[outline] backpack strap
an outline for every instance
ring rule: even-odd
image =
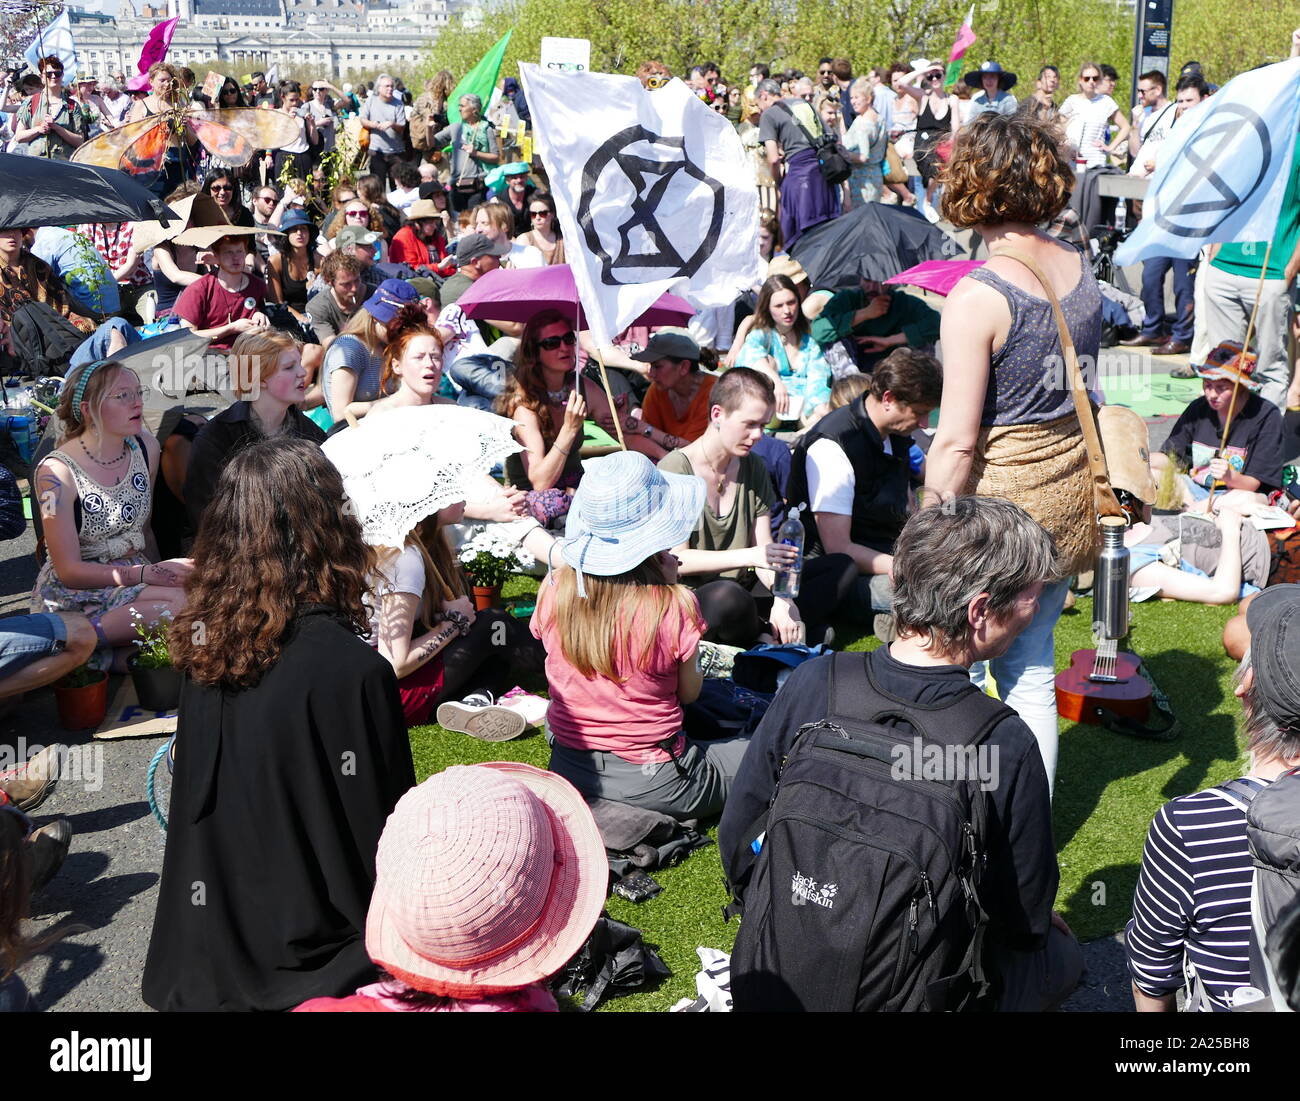
[[[1245,813],[1260,790],[1238,778],[1229,781],[1216,787],[1209,789]]]

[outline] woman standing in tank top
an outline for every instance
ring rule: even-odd
[[[947,94],[944,88],[944,68],[937,63],[930,63],[922,59],[908,75],[899,81],[898,90],[916,100],[918,104],[913,155],[925,189],[928,209],[938,185],[938,179],[943,163],[935,152],[937,146],[951,137],[961,125],[957,96]]]
[[[1021,506],[1054,536],[1063,577],[1043,589],[1035,619],[990,666],[1002,699],[1018,711],[1038,740],[1050,784],[1054,777],[1058,735],[1054,683],[1053,629],[1065,602],[1070,575],[1092,568],[1097,532],[1091,477],[1081,427],[1074,408],[1053,309],[1038,279],[1025,264],[999,252],[1021,252],[1042,272],[1059,299],[1081,365],[1095,364],[1100,341],[1101,297],[1085,256],[1037,229],[1067,205],[1075,175],[1050,124],[1021,115],[1007,117],[986,113],[962,130],[945,173],[944,214],[956,227],[977,229],[990,249],[991,259],[956,285],[944,306],[941,334],[946,359],[940,422],[927,458],[926,505],[963,492],[1002,497]]]

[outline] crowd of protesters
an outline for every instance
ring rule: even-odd
[[[9,92],[0,132],[11,151],[59,159],[115,127],[189,103],[283,111],[298,123],[297,139],[236,166],[179,139],[155,182],[180,221],[67,227],[84,245],[21,226],[0,227],[0,329],[6,375],[57,362],[65,376],[55,418],[29,469],[42,561],[27,616],[5,620],[0,693],[30,692],[82,664],[122,672],[138,622],[171,619],[171,661],[184,674],[167,850],[143,993],[156,1009],[555,1009],[545,983],[584,943],[606,899],[611,861],[593,810],[614,803],[678,823],[719,816],[723,865],[740,889],[763,842],[750,828],[777,791],[795,731],[835,710],[826,676],[837,623],[874,631],[883,644],[846,679],[907,716],[952,708],[953,723],[983,722],[1005,762],[985,838],[989,961],[1005,1009],[1055,1009],[1079,979],[1080,947],[1054,906],[1059,878],[1051,825],[1059,724],[1053,684],[1056,622],[1093,565],[1098,536],[1087,451],[1068,386],[1045,386],[1041,367],[1060,346],[1053,301],[1080,357],[1097,357],[1107,293],[1096,277],[1088,210],[1066,213],[1092,176],[1125,158],[1145,178],[1181,115],[1213,91],[1195,62],[1175,82],[1146,72],[1132,114],[1116,106],[1114,68],[1084,63],[1076,92],[1058,101],[1061,70],[1045,63],[1027,96],[1014,73],[988,60],[945,87],[945,66],[924,58],[860,72],[850,59],[823,57],[811,73],[756,64],[734,85],[710,62],[682,75],[701,100],[730,120],[751,154],[760,200],[761,281],[685,327],[629,328],[605,348],[556,309],[519,321],[468,316],[462,299],[489,273],[562,265],[568,248],[542,162],[521,160],[532,112],[513,78],[486,104],[442,71],[417,92],[384,73],[365,85],[225,80],[209,102],[189,70],[158,62],[135,92],[118,75],[65,88],[59,58],[47,57]],[[1300,455],[1300,379],[1284,349],[1295,318],[1288,305],[1261,316],[1258,361],[1231,343],[1240,288],[1257,282],[1261,264],[1229,244],[1210,262],[1147,262],[1137,343],[1165,355],[1205,346],[1191,373],[1204,385],[1151,465],[1141,417],[1112,461],[1111,482],[1127,514],[1134,584],[1179,599],[1228,604],[1265,590],[1233,624],[1253,794],[1300,764],[1297,589],[1270,584],[1269,551],[1242,517],[1265,502],[1300,511],[1285,491],[1284,463]],[[1214,874],[1246,875],[1245,811],[1206,792],[1176,798],[1153,822],[1127,942],[1138,1008],[1169,1009],[1190,964],[1199,1008],[1225,1009],[1251,978],[1247,938],[1230,936],[1250,907],[1249,890],[1212,898],[1184,834],[1193,815],[1214,829]],[[363,539],[328,441],[378,437],[415,408],[437,408],[463,430],[485,409],[511,421],[518,452],[379,552]],[[941,310],[878,282],[818,287],[789,252],[810,228],[878,201],[978,235],[989,261],[956,286]],[[73,838],[64,818],[38,827],[28,816],[54,789],[59,756],[46,752],[0,778],[0,963],[0,1010],[28,1005],[15,965],[45,945],[21,931],[28,897],[55,873]],[[705,738],[688,723],[689,706],[747,649],[797,651],[802,662],[756,725]],[[143,339],[181,329],[207,342],[208,387],[229,401],[208,420],[179,405],[158,417],[129,353]],[[502,764],[452,767],[416,786],[407,727],[429,722],[488,741],[517,737],[545,716],[551,771]],[[542,579],[530,625],[474,604],[456,549],[482,528],[537,562]],[[1158,481],[1171,479],[1184,507],[1218,532],[1194,567],[1164,554],[1180,529],[1152,516]],[[1288,188],[1275,241],[1288,290],[1300,261],[1300,188]],[[801,588],[783,580],[799,556],[778,534],[792,512],[807,529]],[[831,137],[852,167],[844,184],[826,183],[816,152]],[[626,441],[617,454],[591,459],[592,427]],[[652,94],[674,74],[650,60],[636,74]],[[1165,271],[1173,270],[1178,312],[1166,335]],[[1236,414],[1226,449],[1217,446],[1228,403]],[[221,903],[192,905],[196,879]],[[992,679],[1004,708],[970,687]],[[548,702],[518,686],[544,676]],[[1206,308],[1193,311],[1193,281],[1203,279]]]

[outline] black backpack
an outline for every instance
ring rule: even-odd
[[[828,135],[819,123],[819,132],[813,133],[803,124],[787,104],[780,104],[809,139],[813,152],[817,156],[822,177],[828,185],[835,187],[849,179],[853,168],[842,153],[838,140],[832,135]]]
[[[785,762],[765,821],[755,825],[753,846],[758,852],[744,897],[744,916],[731,961],[735,1011],[870,1011],[965,1010],[991,1007],[990,987],[983,972],[982,953],[987,917],[977,895],[986,856],[987,797],[974,770],[955,763],[976,760],[980,745],[1011,710],[973,686],[942,708],[899,702],[874,686],[869,659],[844,652],[828,661],[828,717],[802,727]],[[948,772],[975,776],[957,780],[934,779],[936,755],[949,762]]]

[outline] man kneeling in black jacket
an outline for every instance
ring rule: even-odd
[[[919,779],[972,783],[969,797],[983,826],[981,871],[975,878],[979,902],[987,916],[981,957],[1001,1010],[1041,1011],[1057,1007],[1077,984],[1082,967],[1081,950],[1062,918],[1051,909],[1059,885],[1047,778],[1034,735],[1015,712],[980,692],[969,680],[969,665],[1002,654],[1034,617],[1041,591],[1060,572],[1050,536],[1019,507],[1001,499],[964,497],[913,514],[898,537],[894,555],[894,608],[899,638],[867,655],[833,655],[804,663],[787,679],[751,740],[719,826],[719,844],[729,881],[742,886],[754,875],[745,899],[746,923],[731,962],[735,1005],[741,1011],[746,969],[759,958],[760,980],[776,976],[786,1008],[921,1008],[925,990],[872,990],[873,961],[843,958],[845,943],[862,952],[862,939],[844,939],[844,922],[873,920],[850,909],[858,881],[872,876],[871,837],[883,837],[899,804],[916,794]],[[784,769],[787,759],[814,756],[807,739],[846,751],[818,759],[836,769],[862,741],[851,731],[875,717],[897,752],[921,753],[920,726],[947,741],[966,728],[982,731],[965,760],[979,765],[978,775],[931,775],[930,762],[913,761],[901,772],[858,764],[834,798],[828,793],[814,814],[834,820],[818,845],[799,844],[799,816],[782,818],[784,788],[808,779],[808,769]],[[827,663],[835,662],[836,716],[849,716],[846,727],[799,733],[805,725],[827,719],[831,710]],[[824,997],[829,976],[860,973],[865,977],[844,998]],[[785,927],[815,941],[822,929],[829,943],[781,946],[770,931]],[[801,863],[789,888],[789,868],[772,878],[792,839]],[[825,842],[830,835],[863,837],[864,847],[850,858],[840,843]],[[922,878],[931,911],[949,884]],[[905,861],[881,861],[883,877],[907,875]],[[805,960],[820,960],[816,974],[800,974]],[[769,819],[763,819],[779,781],[783,785]],[[865,951],[869,957],[880,931],[871,929]],[[769,905],[761,931],[754,910]],[[873,898],[886,897],[890,885],[881,883]],[[875,788],[857,783],[875,774]],[[804,909],[777,912],[789,902]],[[753,897],[763,872],[763,892]]]

